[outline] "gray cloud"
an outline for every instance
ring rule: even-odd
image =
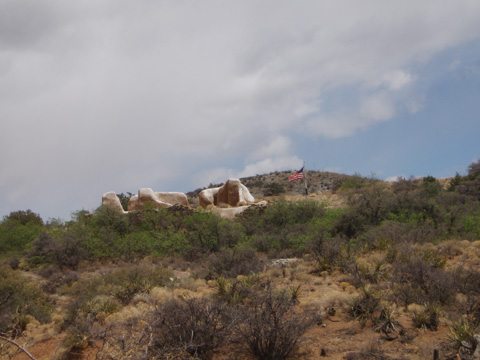
[[[77,208],[97,206],[102,192],[131,190],[144,186],[174,187],[179,177],[192,177],[189,186],[202,186],[208,178],[295,167],[299,160],[292,145],[291,133],[338,138],[352,135],[358,130],[393,117],[400,106],[419,107],[408,95],[418,75],[412,72],[412,65],[428,61],[439,52],[476,37],[480,32],[480,5],[474,1],[418,2],[413,6],[403,2],[366,1],[362,2],[273,1],[228,3],[215,1],[195,2],[148,1],[138,2],[105,0],[78,2],[18,0],[0,0],[0,142],[1,160],[0,190],[3,214],[19,206],[36,206],[49,216],[62,215]],[[330,92],[345,88],[355,89],[355,95],[330,108],[322,101]]]

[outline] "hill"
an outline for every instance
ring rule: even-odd
[[[285,195],[289,196],[296,195],[305,195],[304,180],[299,180],[291,182],[288,179],[292,172],[288,171],[273,172],[272,173],[240,178],[240,180],[249,190],[252,195],[257,199],[262,199],[266,197],[278,195]],[[356,178],[356,176],[352,176],[330,172],[314,171],[309,171],[306,173],[308,194],[319,194],[326,191],[333,190],[337,190],[345,180]],[[211,184],[207,187],[197,189],[186,194],[190,203],[194,207],[198,205],[198,193],[204,189],[221,186],[223,184]]]
[[[474,359],[480,328],[480,162],[465,175],[446,180],[427,177],[389,183],[369,178],[320,172],[308,173],[309,197],[303,195],[303,181],[288,183],[288,172],[270,173],[241,179],[257,197],[271,199],[266,206],[253,206],[235,219],[224,219],[209,211],[184,210],[180,207],[156,210],[152,208],[124,214],[102,206],[91,214],[80,212],[68,223],[46,222],[30,210],[14,212],[0,221],[0,358],[22,360],[28,358],[14,344],[22,345],[37,359],[142,359],[281,360],[292,359],[373,360]]]

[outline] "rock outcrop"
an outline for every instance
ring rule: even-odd
[[[138,211],[146,208],[159,209],[168,208],[172,206],[180,206],[189,207],[189,203],[186,194],[179,192],[155,192],[149,188],[140,188],[137,195],[133,195],[129,200],[127,207],[127,211]],[[125,213],[118,197],[114,192],[108,192],[102,196],[102,205],[110,207],[120,212]]]
[[[204,207],[211,206],[215,206],[217,203],[217,197],[219,189],[219,187],[215,188],[211,188],[203,190],[199,193],[199,206]]]
[[[247,187],[242,184],[239,179],[229,179],[222,187],[206,189],[199,193],[199,205],[203,207],[211,205],[221,207],[229,206],[234,207],[247,205],[255,202],[255,198],[250,193]]]
[[[115,192],[111,191],[104,194],[103,193],[102,200],[102,204],[103,206],[107,206],[121,213],[125,213],[119,198],[118,197]]]
[[[127,210],[130,211],[134,211],[141,210],[146,208],[163,209],[172,205],[159,199],[151,188],[142,188],[138,190],[138,194],[131,197],[128,203]]]

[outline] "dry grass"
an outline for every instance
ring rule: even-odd
[[[383,334],[375,331],[375,318],[363,324],[347,315],[348,304],[362,293],[353,286],[348,275],[336,270],[321,273],[315,272],[315,265],[307,259],[298,259],[283,266],[268,266],[257,275],[259,284],[267,284],[276,289],[290,289],[299,288],[297,310],[306,313],[319,315],[323,318],[302,337],[302,345],[296,358],[305,360],[321,358],[322,351],[327,359],[337,360],[350,358],[403,359],[417,360],[431,358],[434,349],[441,349],[442,355],[452,351],[447,345],[448,326],[451,322],[450,317],[455,317],[455,307],[465,308],[470,300],[466,295],[458,293],[454,299],[454,304],[449,309],[440,307],[439,325],[436,331],[415,328],[415,317],[426,311],[426,304],[411,304],[406,308],[396,306],[389,297],[389,287],[385,279],[380,276],[377,284],[372,284],[381,296],[381,305],[393,310],[395,320],[403,331],[394,341],[388,341]],[[159,305],[176,298],[193,298],[212,297],[215,293],[215,282],[194,277],[195,265],[174,259],[160,262],[172,270],[172,282],[166,286],[153,287],[149,292],[135,295],[131,301],[111,314],[97,315],[98,324],[115,331],[118,336],[128,335],[134,329],[144,329],[150,313]],[[412,245],[410,251],[414,254],[432,251],[446,258],[445,270],[452,270],[462,267],[480,271],[480,241],[475,242],[451,240],[435,245],[430,244]],[[50,324],[42,325],[32,322],[25,333],[25,339],[33,353],[43,348],[51,352],[61,354],[61,340],[64,334],[58,332],[68,298],[56,295],[57,311]],[[386,258],[387,250],[362,253],[356,260],[358,267],[362,267],[368,272],[374,272],[378,263],[385,264],[385,271],[389,270]],[[105,346],[102,351],[92,343],[79,358],[85,359],[97,356],[99,359],[109,357],[124,358],[112,337],[107,351]],[[97,264],[79,271],[79,279],[90,279],[101,274],[113,273],[119,267],[114,264]],[[139,349],[140,333],[136,333],[129,340],[127,351],[133,356]],[[223,360],[232,359],[228,354],[229,350],[219,350],[211,360]],[[235,281],[242,281],[243,276],[239,276]],[[12,359],[21,360],[20,354]],[[148,263],[159,262],[151,258]],[[42,355],[37,352],[38,358],[42,360]],[[375,357],[365,357],[369,354]]]

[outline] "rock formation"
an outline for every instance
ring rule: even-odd
[[[128,203],[128,211],[134,211],[144,209],[145,207],[152,206],[156,209],[166,208],[175,205],[189,206],[188,200],[185,194],[180,192],[153,192],[153,190],[149,188],[143,188],[138,190],[138,194],[131,197]]]
[[[147,208],[159,209],[168,208],[175,205],[189,207],[189,203],[186,194],[179,192],[153,192],[153,190],[149,188],[140,188],[137,195],[133,195],[129,200],[127,207],[127,211],[135,211]],[[102,205],[110,207],[122,213],[126,213],[123,208],[119,199],[115,192],[107,192],[102,197]]]
[[[219,187],[215,188],[211,188],[203,190],[199,193],[199,206],[204,207],[206,207],[210,205],[215,206],[217,203],[217,196],[219,189]]]
[[[111,191],[113,192],[108,192],[102,195],[102,204],[103,206],[107,206],[121,213],[125,213],[125,212],[118,197],[115,192]]]
[[[250,193],[247,187],[242,184],[239,179],[229,179],[222,187],[206,189],[200,192],[199,197],[199,206],[205,207],[210,205],[217,206],[229,206],[234,207],[247,205],[255,202],[254,197]]]
[[[255,201],[254,197],[250,193],[247,187],[241,184],[240,180],[236,179],[229,179],[224,185],[219,188],[217,196],[217,206],[228,205],[233,207],[246,205]]]

